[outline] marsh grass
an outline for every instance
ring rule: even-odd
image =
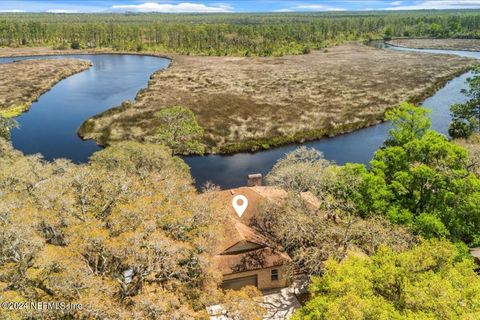
[[[92,124],[82,127],[79,133],[85,138],[93,138],[103,145],[124,139],[142,140],[152,135],[158,124],[153,114],[161,108],[177,105],[189,107],[195,114],[199,123],[205,130],[205,140],[210,152],[230,153],[240,151],[253,151],[288,143],[305,141],[352,131],[384,121],[385,111],[403,101],[418,102],[432,94],[449,80],[474,66],[477,60],[447,55],[433,55],[376,49],[356,44],[347,44],[332,48],[327,52],[314,51],[309,55],[264,58],[236,57],[209,57],[175,56],[169,69],[159,71],[152,76],[147,89],[140,92],[134,103],[110,110],[91,119]]]
[[[430,49],[445,49],[452,50],[475,51],[480,51],[480,39],[432,39],[421,38],[417,39],[394,39],[387,42],[393,45],[411,48]]]

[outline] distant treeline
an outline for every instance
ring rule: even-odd
[[[442,11],[376,12],[295,13],[243,14],[135,14],[88,14],[6,13],[0,14],[0,46],[50,46],[58,49],[103,48],[112,48],[116,50],[141,51],[161,51],[188,54],[217,55],[253,55],[264,56],[307,53],[313,49],[319,49],[348,40],[361,40],[396,37],[480,38],[480,10],[475,10]]]

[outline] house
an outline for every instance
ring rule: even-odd
[[[291,258],[284,252],[274,248],[267,239],[246,225],[238,221],[234,221],[234,231],[229,233],[229,237],[224,242],[224,250],[214,257],[214,261],[218,270],[222,272],[223,280],[221,287],[224,289],[240,289],[245,286],[250,285],[254,286],[261,290],[287,287],[288,267]]]
[[[264,187],[259,185],[259,178],[255,175],[255,183],[248,182],[250,186],[221,191],[217,192],[216,197],[227,211],[232,225],[227,232],[228,236],[223,242],[214,258],[216,268],[223,274],[223,281],[221,287],[225,289],[240,289],[245,286],[250,285],[254,286],[261,290],[265,290],[283,288],[289,285],[290,257],[274,243],[253,229],[253,224],[258,213],[260,203],[277,203],[287,198],[288,194],[285,190],[274,187]],[[238,215],[232,205],[233,198],[238,195],[244,195],[248,200],[248,205],[242,215]],[[302,194],[302,198],[306,201],[307,205],[316,208],[320,207],[317,199],[312,194]]]
[[[243,187],[220,191],[218,193],[219,198],[222,200],[224,207],[225,205],[231,216],[245,224],[250,226],[254,223],[258,213],[259,206],[262,202],[265,203],[271,202],[276,203],[283,201],[288,197],[288,193],[284,190],[277,187],[261,186],[257,186]],[[231,204],[231,202],[236,195],[244,195],[248,200],[249,204],[242,216],[239,218]],[[309,192],[302,192],[300,195],[309,209],[314,210],[320,208],[320,202],[314,195]]]

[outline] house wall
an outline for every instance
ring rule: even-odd
[[[223,280],[228,280],[247,277],[250,276],[257,275],[257,285],[259,290],[282,288],[286,287],[288,285],[286,267],[284,264],[283,266],[273,267],[268,268],[249,271],[236,273],[233,274],[223,275]],[[271,269],[277,269],[279,274],[279,279],[275,281],[271,280]]]

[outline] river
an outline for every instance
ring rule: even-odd
[[[20,125],[19,129],[12,130],[11,137],[13,146],[25,154],[41,153],[46,160],[65,158],[69,159],[76,163],[82,163],[87,162],[89,157],[101,148],[92,140],[82,141],[77,135],[77,130],[85,120],[112,107],[120,105],[124,100],[133,100],[139,90],[146,87],[151,74],[160,69],[168,67],[170,60],[157,57],[137,55],[121,55],[109,54],[87,55],[77,55],[0,58],[0,63],[8,63],[15,60],[34,59],[56,59],[75,58],[89,60],[94,64],[91,68],[62,80],[39,98],[37,102],[33,103],[29,111],[16,118]]]
[[[126,100],[133,100],[138,90],[146,86],[150,75],[157,70],[165,68],[169,65],[169,60],[150,56],[100,54],[102,55],[78,55],[54,56],[54,58],[77,58],[91,60],[94,67],[63,80],[33,103],[31,109],[17,118],[20,124],[20,129],[11,130],[13,146],[26,154],[40,153],[48,160],[59,158],[66,158],[78,163],[86,162],[91,154],[100,149],[93,141],[82,141],[76,134],[77,129],[85,119],[117,105]],[[251,173],[268,173],[278,159],[299,147],[301,144],[293,144],[265,151],[227,155],[192,156],[183,158],[189,166],[198,188],[209,180],[225,189],[245,185],[247,175]],[[368,164],[376,150],[381,147],[388,134],[389,124],[383,123],[374,126],[339,136],[308,142],[302,145],[320,150],[326,158],[340,164],[351,162]],[[465,102],[468,98],[460,92],[467,87],[466,80],[472,73],[466,73],[456,78],[423,102],[423,106],[432,109],[431,119],[434,129],[446,135],[450,117],[449,109],[452,104]],[[467,57],[480,58],[480,52],[441,50],[410,49],[397,47],[388,47],[394,50],[419,51],[426,53],[454,54]],[[0,58],[0,63],[7,63],[14,60],[34,58],[53,58],[47,57]]]

